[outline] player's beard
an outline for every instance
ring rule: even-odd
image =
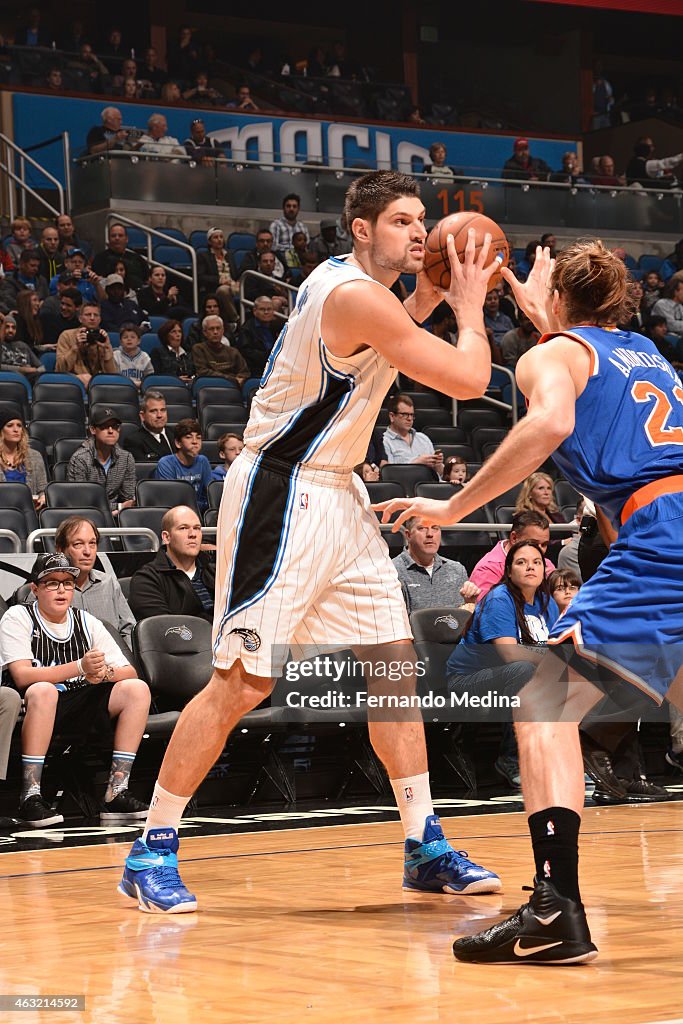
[[[385,270],[393,271],[400,274],[402,273],[415,274],[420,272],[423,268],[424,260],[424,256],[418,258],[413,255],[406,249],[401,257],[394,256],[387,253],[378,245],[374,244],[370,251],[370,255],[373,262],[378,266]],[[414,241],[411,246],[415,244]]]

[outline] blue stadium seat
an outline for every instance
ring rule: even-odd
[[[109,385],[126,386],[129,390],[132,389],[131,393],[137,395],[137,388],[133,381],[129,378],[119,374],[97,374],[92,378],[90,386]]]
[[[638,265],[634,257],[627,253],[624,257],[624,263],[629,270],[634,270],[638,269]]]
[[[154,229],[164,234],[169,237],[188,244],[188,240],[183,231],[178,228],[155,225]]]
[[[56,351],[46,352],[41,354],[40,361],[47,372],[52,372],[55,370],[56,362]]]
[[[86,389],[82,382],[75,374],[56,372],[47,372],[41,375],[39,382],[42,385],[53,383],[72,383],[76,385],[80,388],[84,400],[86,396]],[[19,375],[14,374],[8,375],[4,374],[0,374],[0,379],[13,379]]]
[[[183,337],[187,338],[191,327],[196,323],[199,318],[197,317],[187,317],[183,322]]]
[[[143,394],[148,390],[169,387],[176,388],[182,385],[178,378],[169,375],[157,374],[151,374],[143,379],[141,390]],[[186,389],[189,397],[190,392]]]
[[[171,245],[156,245],[153,251],[153,258],[158,262],[165,266],[182,270],[189,270],[191,266],[191,262],[189,254],[181,248]]]
[[[147,235],[142,229],[125,225],[128,237],[128,248],[145,253],[147,252]]]
[[[639,257],[638,264],[638,268],[645,274],[651,271],[659,272],[663,261],[661,257],[653,254],[644,254]]]
[[[151,316],[148,318],[151,328],[151,332],[158,332],[160,326],[161,326],[170,318],[162,316]]]
[[[234,262],[237,270],[240,271],[242,266],[243,261],[245,257],[250,250],[242,248],[237,250],[232,250]]]
[[[2,371],[0,374],[0,381],[7,382],[12,382],[20,384],[26,390],[26,399],[30,401],[32,393],[31,386],[26,376],[17,372],[9,371]]]
[[[256,235],[248,232],[233,232],[228,236],[227,243],[227,248],[231,250],[238,250],[243,249],[249,251],[253,251],[256,247]]]
[[[192,245],[195,250],[208,248],[207,234],[206,230],[193,230],[189,238],[189,244]]]
[[[148,332],[141,337],[140,342],[140,346],[143,351],[149,354],[155,349],[160,347],[160,341],[157,333],[153,332]]]
[[[120,347],[120,333],[112,331],[111,332],[107,332],[113,349]]]
[[[193,398],[197,396],[198,392],[206,388],[231,388],[238,391],[240,390],[235,383],[227,379],[207,377],[198,377],[193,381],[192,388],[192,392]]]

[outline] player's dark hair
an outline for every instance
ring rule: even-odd
[[[394,414],[398,413],[398,406],[400,403],[409,405],[414,408],[414,403],[411,396],[399,393],[390,397],[387,407],[388,412]]]
[[[349,230],[351,230],[354,219],[359,218],[375,223],[378,217],[391,202],[403,196],[419,197],[419,185],[411,176],[392,171],[373,171],[358,178],[352,183],[346,193],[344,215]]]
[[[569,323],[575,325],[581,324],[610,325],[628,322],[635,311],[633,298],[628,287],[628,271],[622,259],[606,248],[600,239],[583,239],[570,244],[557,256],[551,287],[557,289],[563,302]]]
[[[512,528],[511,532],[518,533],[528,527],[537,527],[544,530],[549,528],[549,520],[545,515],[534,510],[524,510],[514,513],[511,520]]]

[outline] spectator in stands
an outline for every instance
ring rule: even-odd
[[[93,271],[88,268],[85,253],[77,248],[64,251],[64,271],[71,279],[74,285],[80,292],[84,301],[100,302],[106,295],[101,278]],[[50,280],[49,289],[51,295],[57,293],[60,274]]]
[[[111,625],[126,644],[130,644],[135,619],[124,596],[119,583],[114,575],[94,568],[97,557],[100,536],[96,524],[84,516],[74,515],[64,519],[59,525],[55,538],[55,550],[63,555],[80,571],[76,579],[72,607],[86,611],[99,620]],[[32,603],[36,600],[33,592],[24,603]]]
[[[226,104],[226,108],[252,112],[258,111],[259,108],[251,96],[250,88],[245,82],[238,85],[234,100]]]
[[[237,348],[224,343],[224,327],[222,318],[218,316],[207,316],[202,322],[203,341],[195,345],[191,351],[197,377],[211,376],[225,378],[234,382],[240,389],[250,376],[248,366],[244,358]]]
[[[133,381],[136,387],[140,388],[144,377],[154,372],[149,354],[141,350],[140,343],[141,330],[137,325],[130,323],[123,323],[120,329],[120,347],[114,350],[113,357],[119,374]]]
[[[338,256],[350,251],[347,245],[338,235],[336,218],[320,220],[320,233],[311,240],[308,250],[315,253],[319,263],[333,256]]]
[[[644,290],[641,281],[633,278],[628,281],[628,291],[631,302],[632,313],[630,318],[618,324],[619,329],[642,334],[645,320],[645,315],[643,311]]]
[[[178,103],[181,101],[182,97],[179,84],[175,81],[168,81],[161,87],[160,94],[160,99],[163,104],[168,105],[173,105]]]
[[[433,311],[431,317],[431,333],[445,341],[453,346],[457,345],[458,330],[455,315],[448,303],[442,301]]]
[[[667,333],[683,338],[683,272],[678,272],[671,277],[665,287],[665,297],[657,301],[652,308],[652,316],[665,316],[667,323]]]
[[[107,332],[102,329],[100,307],[93,303],[83,303],[79,313],[80,327],[65,332],[58,338],[57,347],[56,364],[55,368],[57,372],[76,374],[87,388],[92,377],[98,373],[109,373],[116,374],[117,370],[113,357],[113,351]]]
[[[213,621],[215,574],[213,567],[201,551],[202,539],[202,526],[196,511],[186,506],[178,506],[166,512],[161,523],[161,538],[163,546],[151,561],[133,574],[130,589],[130,605],[138,620],[157,615],[191,615]]]
[[[256,277],[248,277],[245,281],[243,290],[244,298],[248,301],[254,302],[259,295],[269,296],[273,302],[274,308],[279,312],[288,312],[288,302],[286,290],[276,282],[274,275],[276,264],[276,255],[268,250],[260,253],[257,267],[258,273],[273,280],[273,285]]]
[[[63,255],[59,250],[59,236],[55,226],[49,225],[42,229],[41,236],[41,241],[37,249],[40,259],[38,273],[49,282],[60,272],[64,263]]]
[[[190,352],[197,343],[204,340],[202,325],[204,319],[208,316],[220,316],[220,308],[216,295],[210,293],[203,296],[200,301],[199,317],[192,323],[186,335],[184,342],[185,349]]]
[[[540,335],[529,318],[520,310],[518,315],[519,323],[517,327],[505,333],[500,340],[500,348],[504,364],[514,369],[520,357],[537,344]]]
[[[141,85],[134,78],[126,78],[123,81],[119,91],[115,94],[121,95],[124,100],[137,100],[142,98],[143,92]]]
[[[167,273],[164,267],[154,266],[151,270],[148,284],[137,291],[137,300],[139,307],[147,318],[151,316],[167,316],[174,319],[180,291],[175,284],[169,284]]]
[[[41,307],[41,300],[35,291],[21,291],[16,298],[16,307],[17,311],[14,315],[16,330],[16,339],[25,343],[36,352],[41,352],[49,349],[53,346],[44,346],[43,327],[39,315]]]
[[[459,455],[451,455],[445,460],[442,479],[446,483],[448,483],[455,487],[461,488],[467,480],[468,474],[467,463],[464,457]]]
[[[107,58],[109,66],[118,68],[129,52],[130,54],[130,46],[124,43],[122,32],[120,26],[111,26],[107,33],[106,40],[102,43],[101,50]]]
[[[671,276],[679,271],[683,271],[683,239],[680,239],[675,246],[673,252],[668,255],[660,267],[660,274],[663,280],[668,280]]]
[[[683,152],[663,159],[654,159],[655,147],[651,138],[647,136],[639,138],[633,148],[633,154],[626,167],[625,176],[627,185],[637,185],[643,188],[662,190],[679,184],[673,173],[674,169],[683,161]]]
[[[512,544],[506,556],[501,580],[479,602],[469,626],[447,662],[448,688],[455,694],[497,691],[511,696],[517,694],[533,675],[540,660],[552,626],[558,617],[558,608],[550,594],[544,570],[543,549],[530,540]],[[513,727],[505,722],[499,753],[494,768],[515,790],[520,787],[519,763]]]
[[[307,249],[303,254],[301,268],[299,272],[299,285],[305,281],[310,274],[315,270],[319,263],[317,254]],[[284,311],[287,311],[285,307]]]
[[[62,93],[64,90],[63,78],[61,69],[57,67],[50,68],[45,78],[45,88],[47,92],[51,92]]]
[[[224,152],[222,146],[214,139],[207,136],[204,120],[195,117],[190,124],[190,136],[184,141],[185,152],[196,161],[204,165],[211,165],[214,160],[224,158]]]
[[[196,105],[224,105],[225,99],[218,90],[209,86],[209,74],[204,70],[200,70],[195,75],[193,81],[193,85],[182,92],[182,97],[186,102],[190,101]]]
[[[474,602],[479,592],[477,587],[469,583],[466,570],[459,562],[445,558],[437,553],[441,543],[441,527],[437,525],[424,525],[415,518],[410,518],[402,527],[407,548],[392,560],[398,574],[408,612],[430,607],[446,606],[457,608],[470,601]]]
[[[170,319],[160,326],[158,333],[160,346],[154,349],[151,354],[152,363],[155,373],[176,376],[185,383],[190,383],[195,375],[194,363],[191,355],[183,346],[183,332],[181,323],[177,320]]]
[[[459,169],[455,169],[446,164],[447,154],[445,143],[437,141],[429,147],[429,162],[424,165],[424,173],[438,178],[451,179],[458,174],[461,173]]]
[[[248,270],[258,270],[260,256],[264,252],[269,252],[273,251],[273,236],[269,229],[261,229],[257,232],[255,249],[245,253],[243,257],[239,272],[240,277]],[[275,264],[273,275],[276,279],[280,280],[284,279],[286,271],[283,261],[275,253]]]
[[[557,604],[560,615],[564,613],[580,588],[581,581],[578,575],[570,569],[557,568],[548,578],[548,584],[551,596]]]
[[[212,480],[216,480],[220,481],[224,480],[228,469],[244,448],[244,443],[242,438],[237,434],[228,432],[220,436],[217,443],[219,457],[223,460],[221,464],[213,468],[212,473]]]
[[[593,110],[591,126],[592,130],[611,127],[611,112],[614,105],[614,98],[612,85],[604,76],[599,63],[594,70],[592,91],[593,103]]]
[[[136,302],[125,297],[125,289],[124,280],[121,275],[114,273],[109,275],[104,279],[103,284],[108,297],[101,304],[102,325],[106,331],[120,331],[123,323],[133,323],[139,326],[142,322],[142,314]]]
[[[86,265],[92,257],[92,246],[84,239],[76,236],[73,221],[69,214],[61,214],[55,218],[55,226],[57,229],[59,237],[59,251],[63,253],[66,251],[76,249],[82,252],[86,260]]]
[[[124,291],[123,298],[132,302],[134,305],[138,305],[137,292],[127,284],[127,269],[125,263],[121,259],[116,262],[112,273],[118,275],[122,278]],[[104,294],[106,300],[107,294],[103,285],[103,281],[100,281],[100,287]]]
[[[41,774],[52,734],[67,725],[87,735],[92,729],[106,735],[109,719],[116,720],[112,762],[100,818],[102,824],[141,821],[149,808],[128,793],[130,774],[149,714],[150,694],[146,683],[136,678],[136,673],[102,623],[87,612],[71,608],[78,571],[63,554],[38,555],[33,567],[31,585],[37,604],[15,606],[7,611],[0,622],[0,652],[16,687],[23,693],[26,711],[22,729],[22,760],[23,776],[19,817],[31,827],[38,828],[63,821],[62,814],[55,814],[41,795]]]
[[[505,162],[502,172],[502,177],[509,180],[526,181],[546,181],[550,173],[550,167],[541,159],[530,156],[529,143],[526,138],[517,138],[514,144],[513,155]]]
[[[136,462],[158,462],[164,455],[172,455],[174,450],[166,430],[168,419],[166,400],[162,392],[150,388],[142,396],[140,402],[140,416],[141,426],[127,437],[123,446],[133,457]]]
[[[41,11],[37,8],[31,8],[28,12],[27,24],[25,28],[20,28],[15,35],[15,45],[29,47],[33,46],[38,47],[49,47],[51,41],[47,32],[42,23],[42,18]]]
[[[167,73],[157,64],[157,50],[153,47],[148,47],[145,52],[144,59],[144,63],[141,70],[142,77],[151,83],[157,93],[163,84],[167,81],[168,77]]]
[[[189,418],[184,418],[177,423],[174,432],[174,454],[163,457],[159,460],[153,478],[163,480],[187,480],[194,489],[198,508],[201,514],[208,506],[207,488],[211,480],[211,467],[209,461],[201,452],[202,440],[199,421]]]
[[[597,174],[591,175],[589,180],[591,184],[606,187],[620,187],[626,184],[624,176],[617,176],[615,172],[615,163],[613,158],[609,155],[604,155],[598,158],[598,167]]]
[[[664,288],[664,283],[657,271],[653,270],[647,272],[642,279],[643,293],[643,310],[646,314],[650,312],[655,304],[662,296]]]
[[[167,62],[169,74],[175,76],[184,81],[192,80],[200,65],[201,53],[201,48],[194,36],[192,28],[188,26],[181,26],[176,40],[169,45],[167,53]]]
[[[7,777],[7,769],[13,731],[21,712],[22,705],[21,698],[17,691],[7,686],[2,686],[0,690],[0,780],[5,781]],[[17,823],[15,819],[0,815],[0,831],[17,828]]]
[[[277,334],[277,329],[275,325],[275,312],[271,297],[263,295],[256,298],[252,311],[252,316],[248,318],[240,330],[235,344],[245,359],[251,378],[262,378],[267,360],[275,342]]]
[[[47,484],[46,471],[42,456],[29,446],[29,437],[24,423],[21,408],[11,403],[1,403],[0,408],[0,483],[6,482],[23,483],[30,488],[36,510],[45,506],[45,491]]]
[[[64,332],[77,329],[80,325],[79,311],[83,301],[80,291],[76,288],[67,288],[62,291],[59,298],[59,309],[57,314],[45,313],[42,308],[39,314],[43,329],[43,346],[57,346],[59,338]]]
[[[16,307],[17,296],[24,290],[35,291],[41,301],[48,297],[49,291],[48,284],[45,278],[39,275],[40,257],[37,250],[24,249],[18,257],[18,268],[3,277],[0,283],[0,304],[4,304],[6,312]]]
[[[677,348],[668,338],[668,324],[666,316],[651,315],[646,321],[643,330],[644,335],[650,339],[655,345],[659,352],[673,367],[679,371],[683,369],[683,365],[678,356]]]
[[[170,158],[186,155],[184,149],[176,138],[168,134],[168,127],[166,117],[159,113],[153,113],[147,121],[148,132],[140,137],[140,152],[154,155],[159,157]],[[171,83],[166,83],[162,91],[167,89]]]
[[[567,151],[562,158],[562,165],[560,170],[550,174],[549,179],[551,182],[566,183],[571,185],[586,184],[586,178],[584,177],[579,163],[577,154],[573,151]]]
[[[237,325],[239,318],[235,305],[235,300],[240,291],[232,254],[225,246],[225,237],[221,228],[212,227],[207,230],[208,251],[197,254],[197,273],[199,289],[202,294],[212,293],[216,295],[224,322]]]
[[[558,569],[563,569],[571,570],[581,582],[581,571],[579,561],[579,546],[581,539],[581,532],[577,529],[568,541],[563,544],[558,557]],[[586,506],[586,499],[581,495],[576,506],[575,514],[571,524],[572,525],[580,528]]]
[[[286,267],[290,271],[294,269],[300,269],[302,264],[302,258],[307,249],[307,239],[303,232],[295,232],[292,236],[292,247],[286,251],[284,255]]]
[[[128,249],[128,237],[125,225],[114,222],[109,225],[107,248],[96,255],[93,261],[93,269],[98,276],[105,277],[115,272],[116,263],[121,260],[125,263],[127,270],[127,284],[136,291],[146,283],[149,276],[149,268],[146,260],[138,253]]]
[[[68,68],[79,73],[83,82],[86,92],[95,93],[106,93],[110,90],[111,82],[109,71],[105,64],[98,58],[89,42],[84,42],[81,46],[78,56],[69,60],[66,64]]]
[[[412,399],[408,396],[398,393],[389,400],[388,409],[390,425],[384,432],[383,441],[389,464],[419,464],[429,466],[441,477],[443,473],[443,456],[440,451],[436,451],[430,439],[425,434],[414,429],[415,409]]]
[[[526,511],[534,511],[544,516],[552,523],[565,523],[566,521],[555,501],[553,480],[548,474],[541,472],[535,472],[528,476],[521,486],[515,505],[515,513]]]
[[[305,235],[307,244],[309,240],[309,233],[305,224],[298,219],[300,208],[300,196],[294,193],[289,193],[284,197],[282,206],[283,216],[270,223],[270,231],[273,238],[273,251],[284,260],[284,255],[292,246],[292,237],[295,232],[301,232]]]
[[[8,255],[14,268],[18,268],[20,254],[25,250],[36,250],[38,242],[31,236],[32,227],[30,222],[27,218],[20,216],[14,218],[10,225],[11,234],[3,243],[3,249]]]
[[[101,113],[101,125],[93,126],[88,132],[86,139],[87,154],[92,155],[102,154],[111,150],[125,151],[137,148],[138,140],[138,132],[131,133],[129,129],[122,127],[123,123],[121,112],[118,108],[110,106],[103,109]]]
[[[12,314],[5,315],[0,313],[0,372],[19,372],[31,381],[35,381],[45,368],[31,347],[24,342],[17,339],[16,332],[16,321]]]
[[[470,576],[471,581],[481,589],[480,599],[487,594],[490,589],[503,578],[506,558],[511,547],[522,541],[529,541],[540,547],[544,554],[547,550],[550,538],[549,521],[545,515],[535,511],[523,511],[512,515],[512,527],[508,540],[501,540],[475,566]],[[555,569],[554,564],[546,557],[546,575]]]
[[[132,455],[119,446],[121,421],[115,411],[105,406],[95,405],[90,412],[90,436],[71,456],[67,469],[67,480],[71,482],[84,482],[99,483],[104,486],[113,514],[117,515],[122,508],[132,507],[135,503],[135,467]]]
[[[484,304],[484,322],[486,329],[492,333],[495,346],[499,347],[502,340],[505,335],[514,330],[514,325],[510,317],[500,310],[500,293],[495,287],[487,292]],[[499,362],[498,358],[494,361]]]

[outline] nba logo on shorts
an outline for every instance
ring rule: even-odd
[[[300,510],[308,510],[309,504],[309,497],[308,493],[302,493],[300,496]]]
[[[414,796],[412,787],[404,787],[404,793],[406,801],[412,801]]]

